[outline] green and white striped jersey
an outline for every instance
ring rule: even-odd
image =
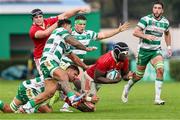
[[[53,31],[46,43],[44,48],[42,57],[41,58],[41,62],[43,62],[44,58],[52,60],[54,60],[58,63],[60,64],[60,62],[62,58],[62,56],[67,54],[71,53],[70,45],[69,44],[65,42],[65,38],[71,34],[65,29],[61,27],[62,28],[58,28]]]
[[[36,94],[42,93],[44,90],[44,78],[42,77],[36,77],[36,78],[24,81],[23,82],[22,84],[26,87],[24,88],[31,89],[35,89],[37,93]]]
[[[97,39],[97,35],[99,35],[95,32],[90,30],[86,30],[82,33],[81,34],[79,33],[74,29],[73,28],[71,35],[75,37],[74,38],[80,42],[87,47],[89,46],[87,45],[89,45],[91,40],[96,40]],[[84,56],[87,52],[83,50],[76,49],[75,47],[71,46],[72,52],[82,59],[83,61],[84,57]],[[66,61],[71,61],[69,58],[65,57],[62,59]]]
[[[146,39],[142,39],[142,37],[140,40],[139,47],[144,49],[153,50],[157,50],[161,48],[161,43],[162,37],[164,32],[169,30],[169,22],[166,18],[162,16],[160,20],[156,20],[153,15],[154,14],[151,14],[141,18],[137,25],[138,26],[143,29],[144,34],[146,34],[153,35],[157,37],[157,39],[152,41]]]

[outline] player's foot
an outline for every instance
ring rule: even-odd
[[[61,107],[60,112],[72,112],[74,111],[67,109],[69,108],[62,108]]]
[[[128,101],[128,94],[129,90],[127,85],[125,85],[123,90],[121,98],[122,102],[127,103]]]
[[[164,105],[165,103],[165,101],[160,99],[158,99],[154,101],[154,104],[157,105]]]

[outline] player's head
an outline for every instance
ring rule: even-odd
[[[153,3],[153,6],[152,11],[155,18],[157,19],[161,17],[164,11],[163,8],[164,10],[164,5],[161,1],[157,1]]]
[[[43,19],[44,21],[43,17],[43,13],[40,9],[36,8],[37,9],[33,9],[31,12],[33,22],[37,25],[42,26],[43,24]]]
[[[119,42],[115,44],[113,48],[113,52],[115,57],[117,61],[124,61],[126,58],[128,54],[129,48],[127,44],[123,42]]]
[[[63,27],[69,31],[71,34],[71,21],[67,19],[62,19],[64,20],[59,20],[58,23],[58,27]]]
[[[80,72],[78,67],[76,65],[72,65],[72,64],[66,69],[68,70],[66,70],[69,77],[69,79],[71,82],[77,79],[78,76]]]
[[[87,20],[85,16],[83,15],[79,15],[75,17],[75,30],[79,33],[83,33],[83,32],[85,29]]]

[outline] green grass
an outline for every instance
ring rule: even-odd
[[[162,97],[166,101],[166,105],[162,106],[153,105],[154,93],[154,82],[140,82],[135,85],[131,92],[129,96],[129,101],[127,104],[123,104],[120,100],[120,97],[122,92],[123,86],[126,82],[121,82],[121,83],[114,85],[105,85],[101,88],[99,92],[100,100],[98,104],[97,103],[97,108],[96,112],[90,113],[84,113],[77,111],[76,111],[72,113],[61,113],[59,112],[59,108],[62,104],[62,102],[55,104],[53,113],[43,114],[12,114],[14,113],[8,114],[0,113],[0,119],[28,119],[35,120],[43,119],[41,120],[58,119],[76,119],[80,120],[85,119],[180,119],[180,94],[179,90],[180,86],[180,83],[174,82],[170,82],[166,83],[165,81],[163,88]],[[13,98],[16,94],[17,87],[18,85],[21,81],[10,81],[0,80],[0,99],[8,103],[10,103]]]

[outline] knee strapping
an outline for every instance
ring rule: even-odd
[[[163,61],[159,61],[161,62],[157,62],[154,66],[154,67],[156,70],[160,68],[163,69],[164,69],[164,65]]]
[[[137,70],[136,72],[136,76],[140,78],[141,79],[143,77],[145,70]]]

